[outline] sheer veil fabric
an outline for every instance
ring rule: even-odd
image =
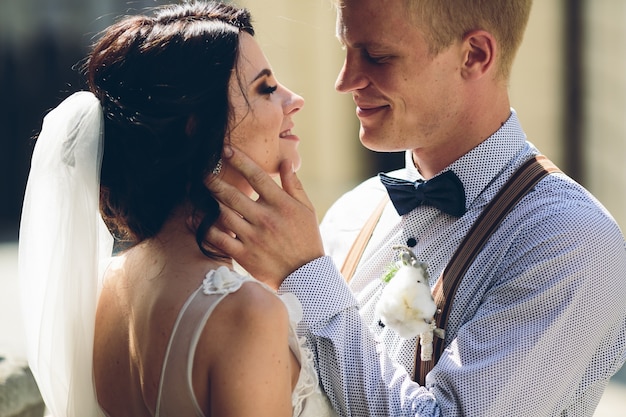
[[[103,149],[103,113],[98,99],[90,92],[78,92],[69,97],[44,118],[43,127],[35,146],[23,205],[19,242],[19,270],[21,298],[26,335],[28,362],[47,406],[53,416],[84,417],[101,415],[97,402],[93,382],[92,361],[96,305],[101,285],[101,267],[111,256],[113,240],[99,214],[99,194],[100,172]]]

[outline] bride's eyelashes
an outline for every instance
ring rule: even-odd
[[[262,95],[270,95],[276,91],[278,87],[279,86],[275,85],[272,86],[268,84],[264,83],[259,88],[258,93]]]

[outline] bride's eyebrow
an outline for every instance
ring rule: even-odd
[[[257,75],[253,80],[252,80],[250,84],[254,83],[254,82],[263,77],[269,77],[272,75],[272,71],[270,69],[266,68],[262,70]]]

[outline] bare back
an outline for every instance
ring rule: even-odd
[[[174,256],[163,262],[153,262],[149,259],[164,259],[148,248],[138,247],[114,262],[107,273],[98,306],[94,347],[94,375],[98,400],[103,410],[112,417],[125,416],[155,416],[161,375],[166,351],[175,323],[183,305],[200,286],[206,273],[220,265],[199,258],[201,262]],[[245,352],[237,353],[238,345],[244,344],[249,349],[259,348],[256,343],[267,345],[268,341],[259,339],[259,334],[269,335],[283,341],[274,343],[269,347],[289,365],[277,379],[279,392],[284,390],[282,397],[289,399],[290,393],[298,374],[299,368],[287,345],[287,333],[288,321],[284,307],[275,296],[256,284],[243,284],[240,290],[224,298],[209,317],[200,337],[193,360],[192,385],[197,403],[204,416],[217,415],[223,401],[234,400],[230,391],[238,391],[231,385],[237,382],[229,373],[240,355],[249,355]],[[289,401],[288,408],[283,415],[291,415]],[[267,409],[275,409],[276,404],[270,404]]]

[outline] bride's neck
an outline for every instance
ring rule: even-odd
[[[159,233],[155,236],[143,242],[147,249],[159,252],[162,257],[169,259],[187,263],[192,262],[198,262],[203,263],[217,267],[222,266],[233,267],[233,262],[231,258],[227,256],[217,248],[210,248],[210,251],[217,256],[211,257],[207,257],[200,249],[194,233],[187,216],[183,213],[176,212],[164,224]]]

